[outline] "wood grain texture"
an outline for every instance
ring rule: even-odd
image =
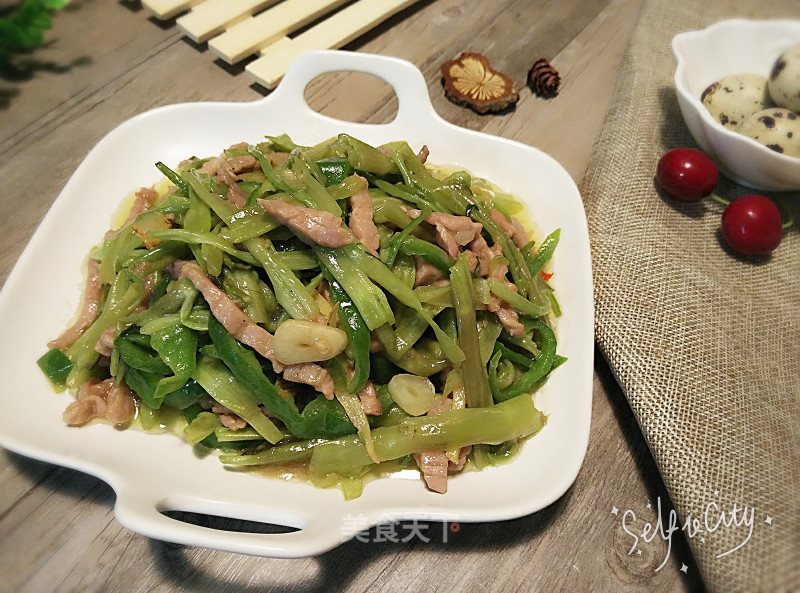
[[[353,540],[317,558],[293,560],[262,559],[153,541],[125,529],[113,517],[114,491],[98,479],[3,451],[0,455],[0,593],[153,591],[244,592],[269,591],[700,591],[703,587],[685,543],[676,534],[667,564],[655,572],[668,551],[663,541],[640,547],[644,553],[627,555],[632,543],[612,509],[635,509],[638,515],[653,517],[646,504],[669,506],[668,497],[625,399],[601,357],[596,357],[592,428],[586,460],[573,487],[553,505],[534,515],[503,523],[463,524],[457,534],[436,523],[425,524],[430,541],[378,542],[378,530],[371,531],[369,544]],[[582,0],[566,3],[555,0],[421,0],[350,44],[346,49],[397,56],[411,61],[423,71],[436,111],[455,124],[532,144],[557,158],[577,181],[582,175],[616,81],[616,71],[639,11],[639,0]],[[0,79],[0,172],[6,188],[0,201],[0,281],[4,281],[26,242],[75,167],[103,135],[132,116],[157,106],[186,101],[253,101],[263,96],[264,89],[252,85],[241,67],[227,67],[204,46],[186,40],[173,22],[159,23],[136,1],[73,0],[70,9],[57,16],[46,47],[32,56],[32,75]],[[514,112],[482,117],[447,101],[442,90],[438,65],[466,50],[478,50],[520,84],[521,97]],[[309,84],[306,95],[313,108],[343,119],[373,122],[391,121],[397,105],[389,86],[363,75],[327,75]],[[548,100],[538,99],[523,85],[528,68],[538,57],[546,57],[561,71],[563,85],[558,97]],[[246,527],[242,522],[209,518],[210,525],[231,529]]]

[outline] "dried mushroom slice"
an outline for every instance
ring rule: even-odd
[[[442,64],[441,70],[445,85],[445,92],[449,99],[459,104],[464,105],[481,114],[489,112],[500,111],[514,104],[519,98],[513,82],[509,77],[493,69],[486,57],[479,53],[469,52],[464,52],[457,59],[448,61]]]

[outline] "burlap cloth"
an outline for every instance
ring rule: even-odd
[[[662,152],[677,146],[696,146],[681,117],[673,87],[672,37],[679,32],[700,29],[726,18],[800,18],[799,0],[645,0],[640,18],[624,60],[613,102],[582,184],[592,243],[595,289],[596,339],[627,398],[665,481],[682,526],[688,517],[698,518],[704,533],[684,531],[709,591],[800,591],[800,193],[770,194],[789,206],[797,220],[773,255],[767,258],[738,257],[722,247],[719,230],[722,207],[713,202],[700,205],[680,206],[659,196],[653,181],[656,164]],[[717,557],[746,540],[750,527],[721,524],[710,534],[704,526],[707,509],[710,527],[718,523],[720,511],[727,511],[728,522],[735,503],[739,522],[753,510],[752,536],[739,550]],[[730,198],[753,192],[723,179],[717,192]]]

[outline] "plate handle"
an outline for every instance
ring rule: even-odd
[[[319,50],[306,53],[298,57],[292,64],[276,89],[267,99],[280,96],[284,104],[300,104],[314,114],[321,115],[309,107],[304,98],[305,87],[316,77],[327,73],[352,71],[369,74],[380,78],[392,87],[398,98],[398,112],[393,124],[406,123],[418,125],[421,118],[441,120],[433,108],[425,79],[419,69],[408,61],[397,58],[379,55],[337,50]]]
[[[321,554],[347,541],[353,534],[342,530],[346,527],[335,514],[315,516],[313,520],[291,513],[283,513],[257,505],[249,506],[187,496],[160,496],[135,488],[117,488],[117,498],[114,510],[117,520],[128,529],[157,540],[256,556],[283,558],[297,558]],[[207,516],[233,519],[289,528],[285,533],[263,533],[220,529],[191,523],[165,515],[170,511],[194,513]]]

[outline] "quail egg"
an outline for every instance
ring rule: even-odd
[[[771,108],[759,112],[753,115],[744,122],[739,131],[744,135],[753,139],[779,153],[794,157],[800,157],[800,117],[792,111],[781,108]]]
[[[800,43],[785,51],[775,62],[770,73],[768,85],[769,92],[776,106],[797,112],[800,111]]]
[[[737,132],[746,119],[752,115],[772,105],[769,96],[766,77],[756,74],[738,74],[729,76],[713,83],[704,90],[701,96],[701,101],[714,118],[727,128]]]

